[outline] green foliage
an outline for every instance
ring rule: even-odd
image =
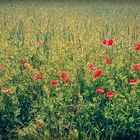
[[[130,85],[130,79],[140,79],[140,72],[132,70],[132,64],[139,64],[139,52],[134,49],[135,44],[140,40],[139,30],[140,32],[139,19],[139,6],[136,2],[131,5],[112,1],[104,3],[98,1],[93,3],[89,0],[80,4],[72,2],[66,3],[37,1],[33,2],[19,2],[3,3],[0,7],[0,49],[0,111],[0,139],[31,139],[84,139],[101,139],[105,140],[110,139],[138,139],[140,135],[140,82],[136,85]],[[103,39],[113,39],[115,43],[111,46],[106,46],[101,43]],[[68,81],[64,81],[61,75],[62,70],[68,72]],[[94,78],[93,75],[98,69],[102,69],[102,75],[98,78]],[[106,97],[107,91],[113,91],[116,95],[110,99]],[[88,68],[87,62],[93,63],[95,67],[93,71]],[[100,95],[95,90],[101,87],[105,90]],[[111,64],[106,66],[105,59],[111,57]],[[55,86],[51,85],[52,80],[56,80],[59,83]],[[10,89],[10,93],[5,93],[4,89]],[[106,49],[106,53],[101,53]]]

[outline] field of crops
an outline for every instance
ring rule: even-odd
[[[83,140],[90,139],[104,140],[113,139],[131,139],[135,140],[140,138],[140,7],[140,2],[116,1],[111,0],[107,1],[70,2],[58,1],[53,2],[37,1],[21,1],[17,0],[12,2],[0,2],[0,139],[53,139],[51,140],[67,139]]]

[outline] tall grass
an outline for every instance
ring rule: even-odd
[[[12,2],[0,2],[0,66],[4,68],[0,70],[0,135],[3,139],[7,138],[30,139],[117,139],[138,139],[140,136],[140,109],[140,73],[132,69],[132,64],[139,64],[140,52],[134,49],[136,44],[140,42],[140,11],[138,2],[130,2],[110,1],[106,2],[96,1],[77,2],[25,1],[16,1]],[[86,64],[89,62],[93,63],[96,68],[102,70],[103,74],[97,79],[93,78],[93,74],[97,71],[91,71]],[[107,46],[102,44],[102,39],[113,39],[113,46]],[[62,80],[61,73],[67,71],[69,77],[66,83]],[[109,99],[105,96],[108,91],[113,91],[115,96]],[[138,79],[138,85],[130,85],[130,79]],[[101,87],[104,89],[104,93],[98,95],[95,90]],[[105,60],[109,56],[111,60],[111,65],[106,65]],[[58,82],[58,86],[51,86],[52,79]],[[9,89],[11,93],[7,95],[3,94],[5,89]],[[28,61],[29,67],[24,67],[25,59]],[[35,78],[38,72],[42,78]],[[106,50],[105,55],[101,52]]]

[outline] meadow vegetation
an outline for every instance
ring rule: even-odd
[[[8,2],[0,1],[0,135],[1,139],[8,139],[12,138],[21,139],[95,139],[136,139],[140,138],[140,7],[140,2],[136,1],[131,2],[125,1],[89,1],[85,2],[53,1],[18,1]]]

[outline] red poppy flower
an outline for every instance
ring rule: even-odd
[[[130,84],[133,85],[139,84],[137,83],[139,82],[135,79],[131,80],[130,79]]]
[[[4,68],[1,64],[0,67],[0,72],[4,70]]]
[[[4,89],[3,92],[4,95],[7,95],[11,93],[11,90],[9,89]]]
[[[92,63],[88,62],[87,65],[88,66],[90,70],[94,70],[94,65]]]
[[[109,46],[113,45],[113,40],[111,39],[107,41],[107,45]]]
[[[64,83],[67,83],[68,81],[68,73],[64,71],[61,72],[61,77]]]
[[[106,40],[102,40],[102,44],[105,45],[106,45],[107,41]]]
[[[108,66],[111,62],[110,57],[109,57],[107,58],[106,58],[105,62]]]
[[[27,60],[28,59],[24,59],[24,63],[23,64],[25,68],[28,68],[30,66]]]
[[[136,65],[136,64],[132,66],[132,69],[135,70],[140,70],[140,65]]]
[[[41,78],[41,77],[40,73],[37,72],[34,77],[35,80],[40,80]]]
[[[140,43],[136,45],[135,48],[136,51],[140,51]]]
[[[115,95],[114,92],[110,91],[106,93],[106,97],[109,98],[111,98]]]
[[[28,63],[27,59],[25,57],[24,62],[24,64]]]
[[[97,90],[96,88],[96,93],[100,94],[104,92],[103,88],[98,88]]]
[[[52,80],[51,82],[51,86],[56,86],[60,83],[58,81]]]
[[[93,78],[97,78],[101,76],[102,75],[102,71],[100,70],[97,71],[97,72],[93,74]]]

